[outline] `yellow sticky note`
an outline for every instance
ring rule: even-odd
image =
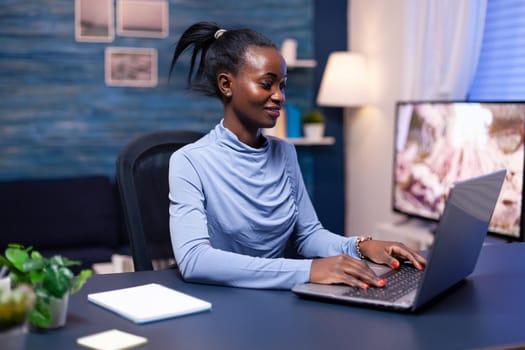
[[[77,339],[77,344],[96,350],[117,350],[128,349],[147,343],[147,338],[114,329],[110,330],[83,337]]]

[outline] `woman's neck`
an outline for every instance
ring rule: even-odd
[[[251,130],[247,128],[242,124],[237,122],[233,122],[229,119],[225,118],[223,122],[223,126],[228,129],[234,134],[235,134],[240,141],[245,144],[249,146],[254,148],[258,148],[262,146],[263,142],[261,135],[261,130],[257,128],[258,129]]]

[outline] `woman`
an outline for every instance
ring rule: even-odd
[[[297,284],[309,281],[319,283],[342,283],[363,288],[384,286],[388,281],[378,278],[362,259],[367,258],[375,262],[397,267],[400,259],[411,261],[417,269],[422,269],[426,261],[423,257],[400,243],[384,242],[361,237],[344,237],[325,230],[317,217],[306,190],[299,167],[294,146],[280,139],[262,135],[261,129],[274,126],[285,101],[286,65],[276,46],[260,33],[248,29],[225,30],[213,23],[201,22],[191,26],[182,34],[174,53],[170,73],[182,53],[193,45],[188,81],[190,89],[221,99],[224,106],[224,116],[220,123],[200,140],[177,151],[171,156],[169,173],[170,195],[170,227],[173,250],[183,278],[190,281],[254,288],[273,288],[288,289]],[[288,259],[283,257],[286,244],[289,239],[293,241],[297,250],[306,259]]]

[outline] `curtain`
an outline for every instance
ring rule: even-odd
[[[525,100],[525,2],[521,0],[507,0],[505,1],[488,1],[487,6],[487,12],[482,45],[476,74],[471,85],[469,95],[470,100],[479,101],[484,100],[521,101]]]
[[[474,76],[480,51],[484,26],[487,0],[404,0],[404,42],[403,59],[405,78],[402,83],[402,98],[406,100],[465,100]]]

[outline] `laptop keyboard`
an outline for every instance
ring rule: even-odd
[[[418,270],[409,265],[400,264],[402,265],[398,269],[393,270],[382,276],[387,282],[386,286],[381,288],[371,287],[366,289],[351,287],[344,295],[348,296],[365,298],[392,302],[416,289],[424,271]]]

